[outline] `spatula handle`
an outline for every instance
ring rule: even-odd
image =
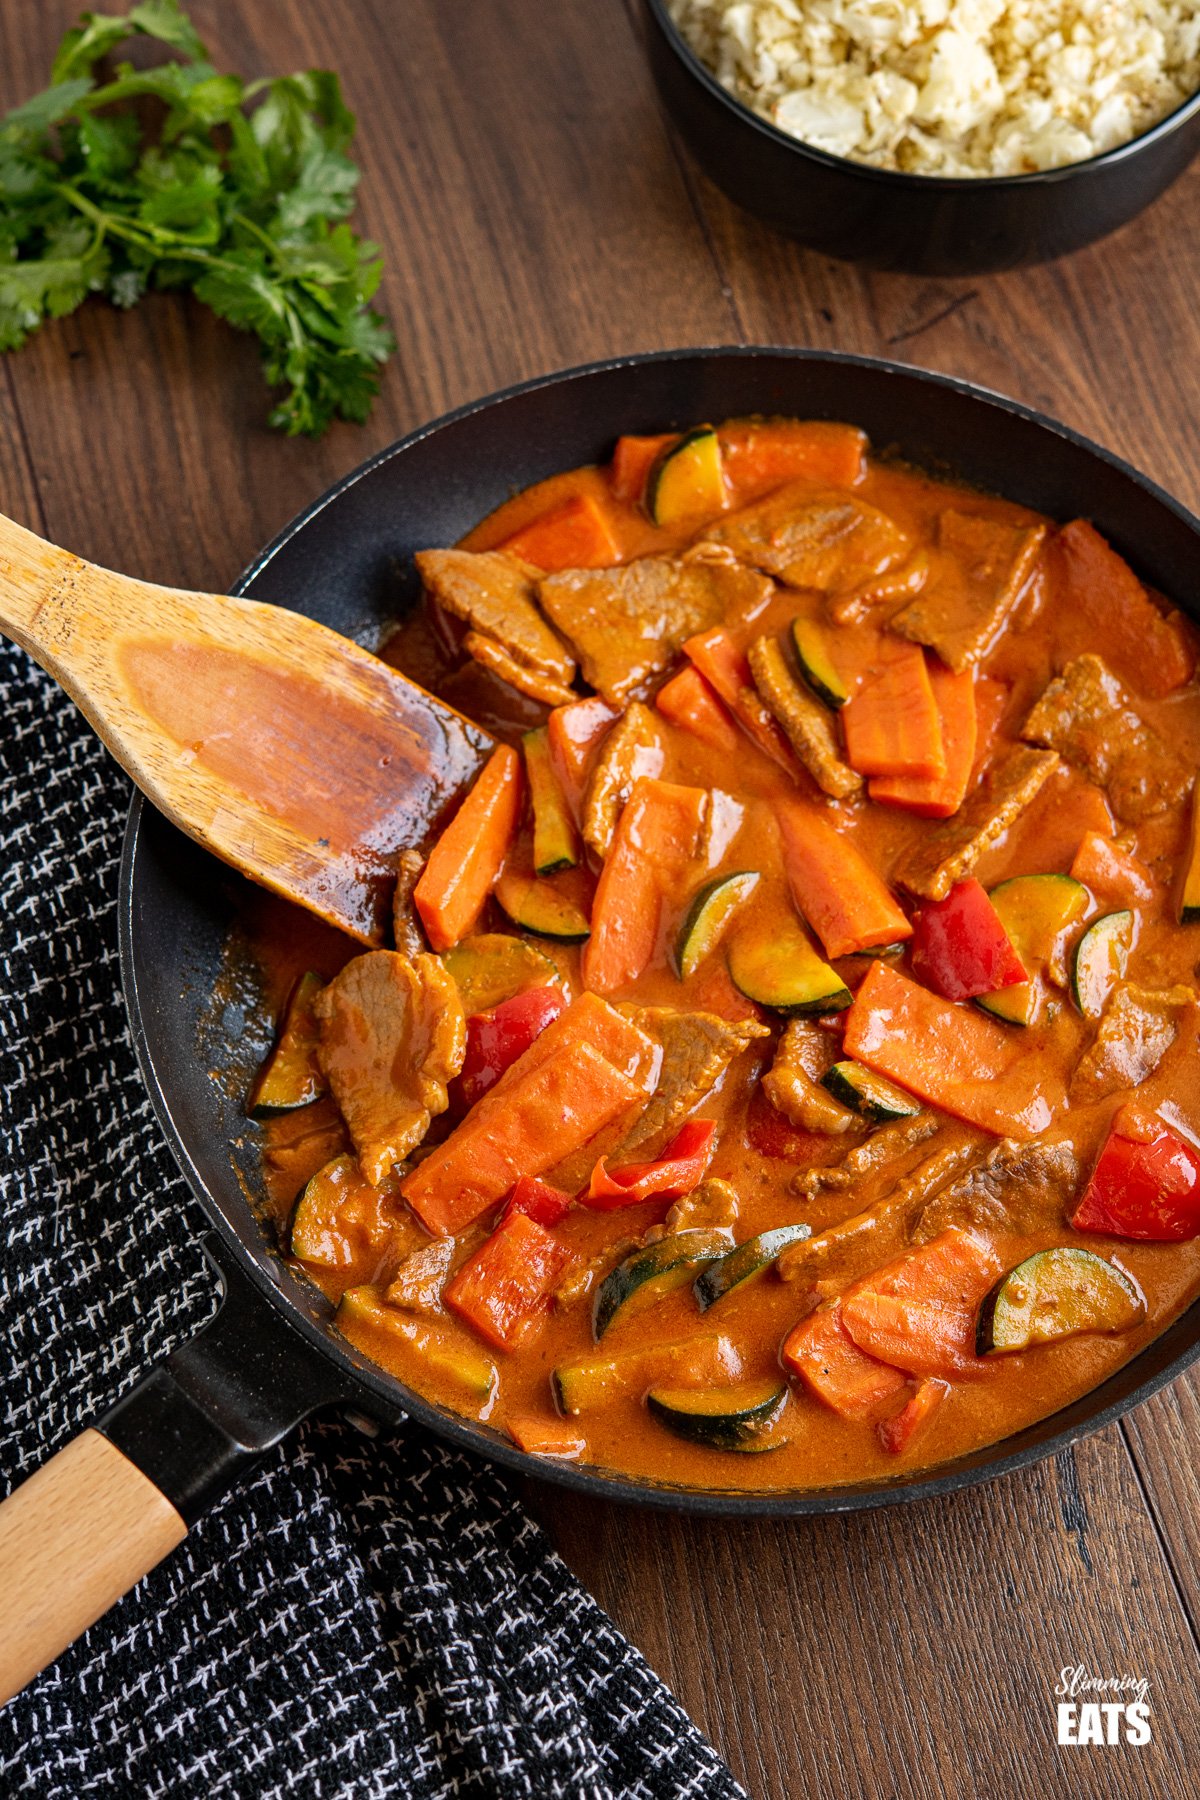
[[[95,1430],[87,1430],[65,1446],[0,1505],[0,1706],[54,1659],[182,1540],[188,1527],[174,1506],[132,1462]]]
[[[70,641],[72,614],[81,594],[98,571],[78,557],[43,540],[39,536],[0,514],[0,629],[45,664]]]

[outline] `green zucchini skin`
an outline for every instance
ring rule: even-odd
[[[787,1401],[787,1386],[773,1379],[717,1389],[650,1389],[645,1400],[651,1415],[678,1437],[703,1447],[727,1451],[742,1451],[777,1447],[756,1442],[776,1423]]]
[[[1113,1263],[1083,1248],[1063,1245],[1035,1253],[1002,1277],[982,1303],[977,1324],[976,1347],[978,1356],[1017,1352],[1086,1332],[1114,1332],[1130,1328],[1145,1314],[1145,1301],[1134,1279]]]
[[[1124,909],[1103,915],[1093,923],[1079,940],[1073,961],[1072,974],[1072,995],[1080,1012],[1087,1018],[1099,1018],[1115,980],[1123,978],[1127,968],[1134,928],[1134,916],[1131,910]]]
[[[1200,923],[1200,780],[1193,789],[1191,805],[1189,834],[1181,881],[1178,892],[1177,913],[1178,922],[1182,925]]]
[[[820,957],[797,924],[781,931],[777,926],[769,937],[753,929],[733,933],[727,952],[727,964],[731,978],[744,996],[785,1015],[810,1016],[845,1010],[853,1001],[849,990],[835,970]]]
[[[468,1015],[490,1009],[506,999],[533,986],[550,985],[559,981],[559,971],[549,956],[523,939],[504,932],[480,934],[466,938],[442,954],[442,962],[458,986],[464,1009]]]
[[[822,1083],[834,1097],[863,1117],[878,1122],[914,1117],[922,1110],[920,1101],[851,1059],[833,1064],[822,1078]]]
[[[521,929],[536,935],[563,942],[582,942],[590,935],[590,924],[582,910],[537,877],[504,873],[494,889],[494,896],[502,911]]]
[[[304,1107],[323,1097],[329,1091],[316,1059],[318,1028],[311,1009],[325,982],[315,971],[306,971],[294,984],[284,1009],[276,1042],[255,1082],[248,1110],[250,1118],[265,1119]]]
[[[811,1237],[811,1228],[807,1223],[773,1228],[744,1241],[718,1260],[709,1263],[701,1271],[694,1284],[694,1291],[700,1311],[706,1311],[729,1294],[767,1269],[787,1246]]]
[[[542,726],[524,734],[522,744],[533,817],[533,854],[535,871],[540,876],[547,876],[575,866],[578,860],[578,837],[551,762],[547,727]]]
[[[757,871],[737,871],[718,877],[700,888],[691,902],[676,941],[675,956],[677,971],[682,979],[688,978],[712,952],[732,917],[739,911],[759,884],[760,876]]]
[[[849,690],[832,663],[821,626],[815,621],[798,618],[793,620],[791,634],[798,666],[807,684],[818,698],[833,710],[838,710],[848,702]]]
[[[679,1232],[633,1252],[608,1273],[598,1288],[593,1309],[593,1329],[596,1342],[637,1301],[646,1302],[684,1285],[702,1265],[726,1254],[730,1247],[730,1234],[726,1229],[712,1228]]]
[[[651,469],[646,483],[645,506],[652,523],[668,527],[691,517],[719,511],[725,502],[726,492],[719,438],[711,425],[701,425],[686,432],[673,444],[666,447]]]
[[[1017,876],[1001,882],[988,892],[1016,953],[1028,970],[1032,966],[1035,975],[1040,974],[1052,954],[1057,937],[1086,910],[1088,895],[1084,885],[1068,874],[1052,872]],[[1008,1024],[1024,1028],[1035,1021],[1039,991],[1034,975],[1028,981],[975,998],[977,1006]]]
[[[347,1195],[363,1184],[356,1157],[345,1152],[322,1166],[306,1182],[295,1202],[289,1229],[289,1245],[292,1255],[303,1261],[322,1263],[319,1240],[322,1233],[338,1229],[340,1207]]]

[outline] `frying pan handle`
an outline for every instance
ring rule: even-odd
[[[5,1703],[182,1541],[200,1514],[238,1475],[317,1408],[362,1404],[351,1374],[310,1343],[260,1294],[215,1235],[204,1246],[223,1279],[223,1302],[213,1321],[150,1372],[92,1428],[80,1433],[0,1505],[0,1706]]]

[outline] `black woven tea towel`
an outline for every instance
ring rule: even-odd
[[[48,1800],[173,1796],[370,1800],[376,1796],[563,1796],[565,1800],[725,1800],[742,1792],[661,1683],[559,1561],[499,1474],[411,1428],[372,1444],[345,1425],[310,1425],[205,1517],[178,1551],[0,1715],[0,1794]],[[204,1220],[162,1141],[134,1062],[118,987],[114,896],[128,785],[67,701],[18,650],[0,644],[0,1195],[1,1487],[12,1486],[205,1320],[216,1299],[197,1244]]]

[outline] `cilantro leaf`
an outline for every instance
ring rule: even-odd
[[[61,42],[46,89],[0,120],[0,351],[15,349],[45,320],[73,311],[89,293],[103,293],[118,307],[134,306],[147,290],[187,288],[230,324],[259,338],[265,379],[280,391],[269,422],[287,432],[319,433],[335,418],[364,420],[378,391],[379,371],[396,346],[390,327],[370,305],[383,271],[378,250],[349,227],[360,172],[348,153],[355,126],[334,72],[317,70],[251,82],[217,70],[178,0],[142,0],[122,16],[85,12]],[[166,46],[171,58],[145,69],[110,60],[128,40],[140,37]]]

